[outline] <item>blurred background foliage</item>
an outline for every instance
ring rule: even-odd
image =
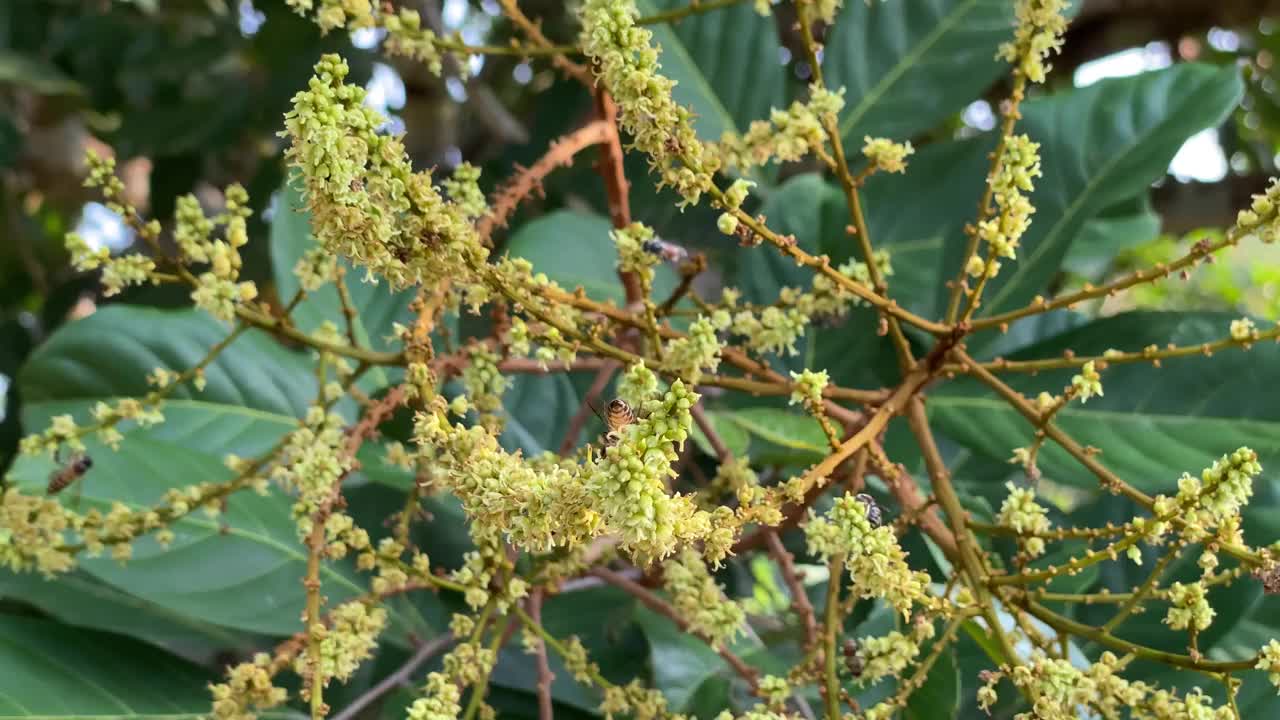
[[[394,127],[408,130],[407,146],[417,166],[449,168],[466,159],[483,167],[485,188],[541,155],[549,141],[580,124],[591,112],[590,95],[543,64],[505,55],[471,59],[468,79],[447,71],[443,79],[378,54],[376,33],[324,35],[278,0],[8,0],[0,6],[0,472],[26,428],[17,372],[61,325],[116,303],[178,309],[188,303],[181,291],[142,288],[105,302],[94,279],[69,269],[61,240],[71,228],[119,250],[133,242],[129,234],[81,185],[84,150],[113,148],[133,202],[147,214],[165,220],[179,195],[194,192],[208,208],[221,205],[219,189],[234,180],[248,187],[256,207],[244,275],[277,296],[305,234],[276,221],[283,206],[280,118],[322,52],[341,51]],[[1280,2],[1261,0],[1084,0],[1045,92],[1056,93],[1193,61],[1240,71],[1245,90],[1238,104],[1221,83],[1194,86],[1191,103],[1222,90],[1234,104],[1222,123],[1174,139],[1168,169],[1087,218],[1060,264],[1040,271],[1051,291],[1067,289],[1180,255],[1193,240],[1220,231],[1280,167]],[[34,578],[0,577],[5,613],[41,618],[39,627],[0,614],[5,637],[37,632],[71,679],[96,672],[98,654],[120,633],[180,654],[190,665],[165,665],[176,693],[200,696],[211,667],[283,633],[284,623],[172,611],[187,601],[152,601],[173,578],[157,575],[154,589],[81,572],[51,587]],[[947,176],[972,166],[1006,89],[990,53],[1007,26],[986,33],[962,22],[952,43],[967,85],[906,73],[899,105],[870,107],[846,130],[909,137],[923,150],[913,165],[922,173],[868,189],[872,226],[886,229],[968,217],[976,196],[922,211],[911,207]],[[1104,334],[1094,325],[1071,335],[1086,314],[1062,313],[1030,323],[985,349],[987,355],[1025,346],[1024,357],[1104,348],[1220,336],[1226,323],[1128,313],[1148,308],[1280,317],[1280,249],[1246,245],[1186,282],[1149,286],[1085,310],[1093,316],[1119,315]],[[681,45],[704,76],[668,56],[665,65],[700,112],[699,132],[710,140],[800,96],[810,71],[800,59],[789,6],[779,5],[774,20],[755,22],[748,3],[656,30],[664,46]],[[739,688],[717,675],[716,660],[622,598],[600,590],[557,598],[546,610],[551,631],[584,633],[595,659],[618,679],[648,672],[684,708],[722,707]],[[548,180],[542,194],[524,206],[498,243],[519,254],[548,253],[548,237],[568,244],[534,262],[567,280],[612,275],[611,261],[573,250],[565,222],[588,223],[602,234],[607,210],[591,162],[581,160]],[[669,238],[707,253],[715,273],[743,286],[749,298],[769,298],[793,271],[775,258],[740,257],[733,242],[717,234],[707,208],[680,212],[646,186],[642,161],[630,169],[635,215]],[[999,459],[1025,432],[965,437],[965,426],[1003,427],[1001,418],[959,397],[940,396],[930,407],[954,443],[947,448],[974,514],[989,518],[1010,469]],[[816,246],[843,235],[839,196],[801,165],[771,170],[761,208],[775,228]],[[813,461],[824,444],[815,427],[757,408],[711,413],[726,440],[776,471]],[[583,389],[564,377],[544,382],[521,376],[508,394],[509,443],[532,449],[554,446]],[[410,0],[435,27],[461,32],[470,43],[503,44],[514,34],[491,0]],[[829,48],[856,48],[832,60],[828,82],[849,84],[849,107],[872,94],[858,79],[895,60],[890,49],[857,46],[857,17],[828,30]],[[819,337],[797,363],[836,368],[837,380],[863,385],[884,381],[882,354],[828,345]],[[768,564],[742,562],[725,573],[733,594],[752,597],[752,612],[777,615],[787,602]],[[1241,611],[1222,631],[1222,651],[1259,646],[1275,627],[1257,594],[1221,599]],[[1073,489],[1064,463],[1049,453],[1043,461],[1060,505],[1091,520],[1126,517],[1117,500]],[[941,666],[964,683],[940,683],[913,712],[922,718],[972,703],[972,678],[956,669],[982,653],[973,640]],[[104,311],[79,361],[88,365],[140,343],[164,342]],[[937,283],[919,270],[940,246],[895,247],[895,288],[911,293],[903,303],[928,306]],[[527,665],[505,658],[495,679],[494,706],[516,718],[527,711],[533,679]],[[467,545],[457,507],[441,501],[429,552],[448,567]],[[571,42],[576,31],[571,2],[528,0],[520,5],[554,41]],[[799,651],[762,622],[741,652],[750,661],[785,663]],[[932,31],[931,18],[963,6],[995,7],[975,0],[884,0]],[[338,707],[404,661],[405,648],[391,648],[329,702]],[[406,636],[442,627],[449,614],[443,599],[403,609]],[[591,717],[595,702],[558,670],[557,717]],[[355,507],[385,508],[408,479],[389,475],[354,490]],[[1140,475],[1197,469],[1174,459],[1141,453],[1114,457]],[[1095,139],[1084,121],[1066,127],[1045,161],[1052,176],[1051,152],[1086,154]],[[1091,575],[1070,580],[1071,587],[1130,586],[1142,577]],[[1241,704],[1269,713],[1268,688],[1251,685]],[[888,627],[891,617],[855,617],[861,634]],[[1116,98],[1103,93],[1089,111],[1106,123]],[[62,622],[77,624],[74,654],[61,650]],[[1241,444],[1234,425],[1222,431],[1220,453]],[[410,694],[404,690],[383,704],[396,717]],[[162,483],[165,479],[129,475],[129,458],[120,458],[121,478]],[[1124,403],[1123,380],[1108,380],[1108,398]],[[1176,394],[1185,376],[1142,392]],[[907,444],[889,433],[890,455],[908,457]],[[964,188],[978,188],[981,169],[959,179]],[[846,15],[871,13],[860,0],[849,0]],[[1168,105],[1195,128],[1196,110]],[[119,649],[153,664],[162,661],[130,646]],[[1082,416],[1071,429],[1087,434],[1092,421]],[[912,556],[930,557],[930,549],[918,540]],[[28,408],[27,419],[48,417],[44,408]],[[642,2],[654,11],[684,3]],[[720,113],[697,94],[705,85]],[[970,452],[995,438],[992,453]],[[1045,103],[1045,123],[1061,112]],[[64,397],[46,386],[42,401]]]

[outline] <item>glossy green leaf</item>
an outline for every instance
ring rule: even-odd
[[[121,589],[97,580],[83,570],[77,570],[50,581],[35,573],[0,574],[0,597],[29,604],[68,626],[116,633],[141,640],[198,663],[207,663],[229,650],[247,654],[262,643],[261,638],[229,630],[201,619],[180,614],[139,598]]]
[[[1160,218],[1151,206],[1149,198],[1140,195],[1137,202],[1127,202],[1118,207],[1105,212],[1085,223],[1064,259],[1063,269],[1096,281],[1120,253],[1155,239],[1160,231]]]
[[[193,720],[209,712],[210,700],[206,684],[217,679],[203,669],[125,637],[81,629],[27,617],[0,615],[0,677],[5,678],[0,696],[0,718],[40,718],[44,719],[154,717]]]
[[[706,415],[712,427],[728,449],[736,457],[746,457],[750,450],[751,439],[749,433],[740,425],[729,419],[733,411],[708,411]],[[691,437],[701,451],[710,457],[716,457],[717,453],[699,426],[695,423],[691,431]]]
[[[817,421],[808,415],[769,408],[749,408],[734,411],[727,416],[728,420],[754,436],[798,454],[812,454],[816,459],[826,455],[829,449],[826,437]]]
[[[1256,390],[1280,383],[1280,348],[1265,342],[1249,350],[1223,350],[1210,357],[1194,356],[1163,361],[1160,370],[1141,363],[1111,365],[1103,374],[1104,396],[1070,404],[1058,414],[1056,424],[1081,443],[1101,448],[1100,461],[1130,483],[1147,492],[1170,491],[1183,471],[1195,473],[1241,445],[1256,449],[1265,468],[1280,464],[1280,410],[1267,393]],[[1154,344],[1195,345],[1227,336],[1231,317],[1223,314],[1135,312],[1098,320],[1010,355],[1010,359],[1059,358],[1068,347],[1081,356],[1098,355],[1110,348],[1133,351]],[[973,381],[963,381],[947,386],[928,398],[929,415],[948,436],[973,450],[996,459],[1008,458],[1014,448],[1031,442],[1031,426],[1004,402]],[[1046,477],[1081,487],[1096,488],[1096,479],[1052,442],[1045,442],[1038,462]],[[1075,370],[1046,371],[1036,376],[1010,374],[1007,379],[1022,393],[1033,396],[1041,390],[1060,392]]]
[[[715,683],[727,683],[724,676],[731,671],[720,656],[701,639],[679,630],[670,619],[656,614],[646,608],[637,608],[635,617],[649,644],[651,663],[655,687],[663,692],[670,706],[677,711],[685,711],[703,687]]]
[[[672,94],[677,102],[692,108],[696,115],[695,127],[700,139],[717,142],[725,131],[744,132],[752,120],[768,118],[770,108],[786,106],[786,69],[782,64],[774,19],[757,15],[747,2],[716,11],[686,18],[674,26],[663,24],[648,26],[662,50],[661,60],[663,73],[678,82]],[[684,0],[638,0],[637,5],[642,15],[685,6]]]
[[[384,281],[368,281],[364,272],[343,259],[342,264],[347,270],[345,281],[356,314],[357,336],[361,343],[379,350],[389,350],[393,323],[409,324],[413,319],[408,306],[413,298],[413,290],[393,292]],[[310,230],[310,219],[295,183],[286,183],[278,195],[270,233],[271,260],[277,291],[283,302],[288,302],[299,289],[299,282],[293,270],[300,258],[317,243]],[[343,316],[339,295],[335,286],[328,285],[310,293],[295,309],[292,316],[299,327],[308,332],[316,330],[325,320],[341,324]]]
[[[249,457],[264,452],[293,427],[314,396],[315,379],[304,356],[283,349],[255,330],[238,338],[206,368],[207,386],[202,394],[183,386],[165,406],[166,421],[152,429],[122,424],[125,439],[118,451],[107,450],[91,437],[86,443],[95,466],[62,500],[105,509],[115,500],[135,509],[155,506],[169,488],[200,482],[224,482],[232,477],[223,460],[227,452]],[[149,536],[134,543],[134,556],[125,566],[107,558],[81,558],[83,568],[94,577],[173,613],[236,629],[278,635],[296,632],[304,599],[305,549],[298,539],[289,498],[277,490],[264,497],[246,491],[229,497],[226,512],[216,519],[196,511],[174,525],[175,541],[164,551]],[[36,351],[18,378],[25,399],[23,414],[27,427],[43,428],[53,414],[67,413],[85,423],[94,402],[147,392],[144,376],[158,366],[180,371],[197,363],[228,332],[196,310],[166,311],[113,305],[64,327]],[[365,584],[347,563],[325,563],[322,575],[326,595],[333,604],[365,592]],[[10,481],[30,492],[42,492],[54,465],[49,458],[23,457],[10,470]],[[421,620],[392,612],[397,626],[430,635]]]
[[[571,381],[565,374],[545,375],[523,373],[511,376],[512,384],[503,397],[503,404],[507,414],[507,421],[500,439],[504,447],[512,451],[520,449],[530,458],[545,451],[558,452],[570,420],[581,405],[581,400]]]
[[[1207,127],[1215,127],[1238,102],[1243,88],[1237,68],[1183,63],[1165,70],[1107,81],[1025,105],[1023,131],[1042,144],[1041,157],[1045,177],[1038,179],[1032,201],[1037,211],[1015,260],[990,283],[982,309],[984,313],[995,313],[1025,304],[1048,285],[1084,223],[1102,210],[1146,192],[1151,182],[1164,175],[1171,160],[1189,136]],[[947,253],[951,268],[959,266],[959,253]]]
[[[1012,36],[1012,5],[1004,0],[904,0],[895,2],[845,3],[825,44],[824,75],[828,87],[846,86],[846,107],[840,118],[840,131],[849,153],[862,146],[865,134],[903,140],[932,127],[980,95],[1008,65],[995,59],[998,47]]]

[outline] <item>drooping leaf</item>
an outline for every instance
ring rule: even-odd
[[[927,720],[956,717],[960,704],[961,680],[957,657],[954,648],[946,648],[941,654],[926,676],[924,684],[910,695],[904,716],[910,720]],[[923,656],[932,650],[927,646],[920,649]]]
[[[157,649],[122,636],[91,631],[27,617],[0,615],[0,675],[6,679],[0,698],[0,718],[28,718],[59,719],[103,717],[160,717],[193,720],[208,713],[211,701],[206,684],[217,679],[204,670]]]

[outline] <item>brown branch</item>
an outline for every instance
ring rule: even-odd
[[[537,683],[537,692],[539,712],[539,720],[553,720],[552,687],[555,675],[550,671],[545,640],[539,637],[536,654],[538,678]],[[529,602],[529,614],[535,624],[541,625],[541,615],[545,589],[540,587],[533,590]]]
[[[769,528],[764,535],[770,553],[777,563],[783,579],[792,595],[792,607],[800,618],[805,637],[805,647],[810,650],[815,647],[818,639],[818,626],[814,611],[794,564],[794,557],[786,550],[775,529]]]
[[[681,616],[675,607],[637,583],[612,570],[600,566],[592,568],[589,572],[610,584],[627,592],[651,610],[672,620],[682,632],[694,634],[689,622]],[[757,672],[738,657],[722,644],[712,646],[716,651],[748,684],[753,692],[758,688]]]
[[[519,8],[516,0],[499,0],[505,14],[529,39],[533,44],[546,49],[557,48],[543,34],[538,24],[528,18]],[[584,85],[591,88],[594,84],[594,80],[588,68],[571,60],[564,54],[557,52],[552,56],[552,61],[555,66]]]
[[[603,179],[611,223],[616,230],[627,227],[632,222],[629,200],[629,183],[625,175],[624,156],[618,131],[617,108],[609,93],[601,87],[594,94],[595,109],[600,121],[606,123],[608,130],[604,150],[599,157],[598,170]],[[625,272],[619,269],[618,273],[625,290],[626,304],[630,306],[645,299],[640,279],[635,272]]]
[[[610,126],[602,121],[596,120],[552,142],[547,151],[529,168],[522,169],[490,198],[490,212],[478,220],[476,229],[481,241],[489,245],[494,230],[498,227],[506,227],[508,220],[520,203],[540,186],[543,179],[558,167],[565,167],[571,164],[576,154],[593,145],[606,142],[610,135]]]

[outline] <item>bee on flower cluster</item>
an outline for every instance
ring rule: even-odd
[[[608,403],[603,420],[607,429],[603,439],[604,447],[616,446],[621,441],[621,433],[624,428],[636,422],[637,416],[633,408],[620,398],[615,398]]]
[[[93,460],[86,454],[80,453],[73,456],[50,474],[46,492],[50,495],[56,495],[84,476],[93,465]]]
[[[859,493],[854,497],[866,507],[866,516],[869,523],[874,527],[879,527],[883,521],[882,511],[872,496],[866,493]]]
[[[689,253],[685,248],[679,245],[655,237],[645,241],[642,247],[645,251],[660,257],[665,261],[674,264],[679,264],[689,259]]]

